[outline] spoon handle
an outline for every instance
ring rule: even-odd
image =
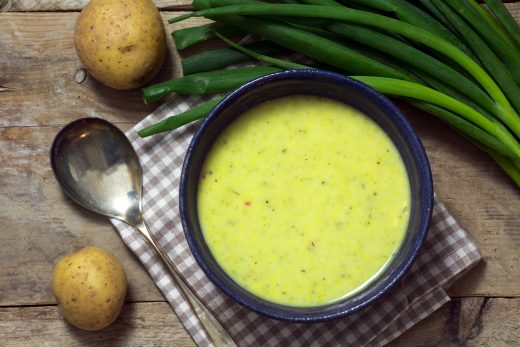
[[[142,222],[134,226],[140,233],[143,239],[154,251],[164,264],[171,276],[176,286],[185,299],[186,299],[197,316],[206,333],[212,342],[217,346],[236,346],[233,340],[215,317],[193,292],[180,274],[170,258],[154,238],[147,227],[143,220]]]

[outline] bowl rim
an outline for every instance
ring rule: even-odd
[[[234,90],[222,99],[199,124],[191,140],[186,152],[181,172],[179,188],[179,208],[182,225],[187,242],[194,257],[208,278],[222,291],[229,297],[243,306],[259,314],[276,319],[294,322],[322,322],[346,316],[372,304],[396,285],[402,278],[416,259],[428,233],[433,207],[434,196],[431,169],[423,146],[419,138],[409,122],[402,113],[389,98],[361,82],[341,74],[323,70],[313,69],[302,69],[300,70],[286,70],[265,75],[251,81]],[[420,189],[424,194],[423,201],[425,207],[421,214],[420,222],[416,232],[416,236],[409,251],[407,252],[403,262],[397,264],[392,276],[385,279],[379,289],[360,302],[346,307],[334,307],[324,311],[294,312],[281,311],[262,305],[239,293],[230,288],[225,281],[215,274],[205,260],[198,248],[189,220],[186,198],[187,190],[188,172],[193,154],[207,127],[211,125],[227,107],[233,103],[246,93],[262,85],[279,81],[298,79],[340,84],[353,89],[375,102],[388,114],[392,114],[392,122],[399,125],[399,130],[412,145],[413,156],[419,171],[420,181],[425,185]],[[270,305],[283,306],[286,310],[292,307],[274,303],[262,298],[256,297]],[[321,308],[319,306],[309,307],[309,309]],[[345,304],[349,303],[347,297]]]

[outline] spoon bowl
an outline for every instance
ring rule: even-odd
[[[142,171],[136,154],[124,133],[110,123],[100,118],[84,118],[72,122],[59,132],[51,148],[51,165],[57,179],[62,187],[75,202],[92,211],[110,217],[125,221],[133,225],[139,225],[141,217]]]

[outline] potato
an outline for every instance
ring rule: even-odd
[[[123,305],[127,287],[126,274],[121,264],[116,257],[102,249],[95,247],[86,247],[59,260],[53,272],[52,287],[60,308],[66,320],[76,327],[86,330],[99,330],[108,326],[117,318]]]
[[[165,58],[166,46],[165,29],[160,15],[152,0],[91,0],[81,12],[75,26],[75,46],[79,57],[89,73],[100,82],[107,86],[117,89],[130,89],[142,86],[149,81],[159,70]]]

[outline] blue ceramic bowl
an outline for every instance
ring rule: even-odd
[[[415,259],[426,237],[432,212],[433,198],[431,171],[422,144],[407,120],[390,100],[362,83],[338,74],[317,70],[294,70],[276,73],[262,77],[244,85],[230,94],[216,106],[198,128],[187,151],[182,170],[180,185],[180,213],[185,234],[193,255],[207,276],[224,292],[237,302],[256,312],[273,318],[297,322],[311,322],[329,320],[350,314],[374,302],[395,285],[404,275]],[[307,94],[332,98],[358,109],[373,119],[390,137],[398,148],[408,172],[411,189],[411,215],[405,239],[397,255],[384,272],[364,290],[344,300],[318,307],[293,307],[272,303],[254,295],[242,288],[227,275],[213,257],[203,237],[197,214],[197,194],[200,172],[207,153],[213,142],[222,130],[239,115],[258,104],[271,99],[291,95],[304,95]]]

